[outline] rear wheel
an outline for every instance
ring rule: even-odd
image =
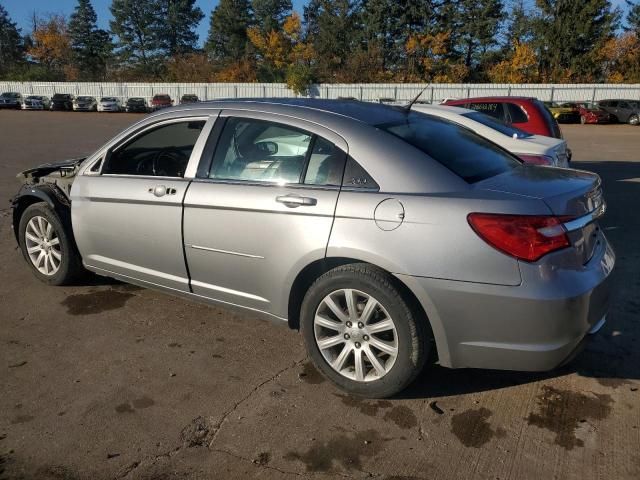
[[[586,118],[584,115],[581,115],[580,118],[580,123],[584,125],[585,124],[587,123]]]
[[[301,310],[301,329],[309,355],[318,369],[339,387],[351,394],[371,398],[382,398],[392,396],[405,388],[421,371],[428,353],[427,328],[417,317],[395,285],[393,277],[378,268],[364,264],[352,264],[335,268],[322,276],[313,284],[305,296]]]
[[[640,117],[636,114],[634,114],[629,117],[628,122],[631,125],[636,125],[640,124]]]
[[[25,258],[35,274],[42,281],[51,285],[63,285],[71,283],[78,278],[85,272],[78,252],[74,243],[57,215],[45,202],[33,204],[26,208],[22,215],[19,225],[19,244]]]

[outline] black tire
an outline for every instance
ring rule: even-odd
[[[384,398],[392,396],[406,388],[421,371],[429,354],[430,342],[430,329],[426,324],[426,320],[416,314],[416,308],[401,294],[394,277],[380,269],[368,264],[349,264],[334,268],[317,279],[306,293],[301,308],[300,327],[310,358],[321,373],[340,388],[352,395],[369,398]],[[325,359],[316,342],[314,327],[314,318],[319,305],[327,295],[341,289],[355,289],[373,297],[383,306],[393,320],[397,335],[398,354],[390,370],[379,379],[364,382],[348,378],[335,370]]]
[[[19,226],[19,245],[25,259],[37,278],[48,285],[65,285],[72,284],[83,276],[86,272],[82,265],[81,258],[74,241],[58,216],[46,202],[40,202],[31,205],[24,210],[20,219]],[[47,275],[39,271],[33,263],[27,251],[27,247],[25,238],[27,225],[32,218],[37,216],[44,217],[52,226],[55,233],[59,240],[60,250],[61,256],[60,265],[56,273],[52,275]]]

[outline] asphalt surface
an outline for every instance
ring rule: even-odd
[[[44,162],[80,156],[91,151],[140,116],[111,114],[0,111],[0,266],[0,479],[219,479],[370,478],[399,479],[640,479],[640,241],[640,127],[567,125],[563,130],[574,152],[575,166],[597,172],[603,177],[609,209],[603,225],[618,254],[613,302],[607,326],[569,367],[543,374],[448,369],[432,366],[399,398],[381,401],[354,400],[338,391],[309,365],[300,336],[285,327],[101,278],[76,287],[48,287],[35,280],[14,243],[7,200],[17,189],[16,172]]]

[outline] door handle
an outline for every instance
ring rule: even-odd
[[[296,195],[285,195],[276,197],[276,201],[284,204],[288,207],[292,208],[296,208],[300,206],[313,206],[317,204],[317,199],[310,197],[304,197]]]
[[[148,189],[148,192],[151,193],[157,197],[161,197],[165,195],[166,194],[172,195],[176,194],[176,190],[175,188],[167,187],[164,185],[157,185],[153,187]]]

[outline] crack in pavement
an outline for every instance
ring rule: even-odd
[[[293,368],[295,368],[304,362],[309,357],[305,357],[284,368],[277,372],[269,378],[260,383],[256,386],[246,395],[223,414],[221,420],[214,426],[215,430],[211,439],[206,447],[211,448],[228,417],[236,411],[241,405],[247,401],[260,389],[265,385],[269,383]]]
[[[237,410],[241,405],[247,401],[259,390],[265,385],[271,382],[288,371],[295,368],[307,360],[307,356],[282,369],[277,372],[251,389],[245,396],[238,401],[222,415],[221,419],[215,424],[213,435],[206,448],[212,451],[218,451],[232,455],[236,455],[221,449],[213,449],[211,448],[223,425],[231,414]],[[180,452],[183,448],[188,447],[184,441],[180,446],[161,454],[152,456],[145,460],[135,461],[125,468],[125,470],[116,478],[121,480],[127,477],[133,472],[143,465],[153,465],[160,458],[170,458]],[[270,467],[266,465],[259,465],[263,467],[279,471],[274,467]],[[305,476],[296,472],[286,472],[284,471],[280,473],[288,473]],[[239,458],[245,459],[244,457],[236,456]],[[249,458],[248,461],[254,462]]]

